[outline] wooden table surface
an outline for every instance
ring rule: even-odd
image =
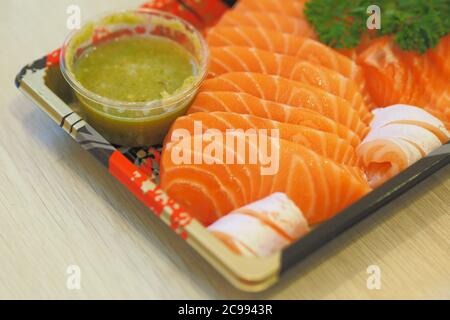
[[[258,294],[246,294],[233,289],[218,273],[159,221],[51,120],[13,86],[14,76],[23,65],[58,47],[66,35],[67,6],[74,3],[80,6],[83,19],[106,10],[137,5],[141,1],[131,0],[110,1],[104,0],[0,0],[0,280],[0,298],[112,298],[181,299],[214,298],[314,299],[369,298],[431,298],[450,299],[450,167],[444,169],[313,255],[271,290]],[[381,290],[369,290],[366,285],[368,265],[378,265],[381,270]],[[69,290],[66,285],[69,265],[78,265],[81,271],[81,290]]]

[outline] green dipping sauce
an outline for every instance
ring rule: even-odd
[[[125,102],[146,102],[167,97],[186,85],[192,77],[197,75],[197,65],[193,56],[179,44],[166,38],[151,36],[136,36],[115,39],[98,45],[87,50],[78,58],[73,70],[76,79],[87,89],[99,95],[113,100]]]
[[[76,92],[79,101],[81,102],[83,118],[112,143],[124,146],[146,146],[161,144],[172,123],[178,117],[184,115],[195,94],[194,90],[188,90],[201,77],[197,61],[189,51],[176,42],[168,38],[150,35],[146,36],[135,35],[121,37],[89,47],[78,57],[72,66],[73,75],[84,88],[91,92],[114,102],[115,108],[111,104],[98,102],[88,98]],[[186,91],[178,100],[170,101],[170,98]],[[128,103],[140,103],[130,107]]]

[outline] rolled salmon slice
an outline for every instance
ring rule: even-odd
[[[446,143],[450,138],[450,134],[441,120],[423,109],[418,107],[398,104],[384,108],[381,108],[373,110],[374,117],[371,123],[371,128],[375,129],[380,128],[389,124],[393,124],[397,123],[402,124],[409,124],[416,125],[425,129],[426,129],[438,137],[441,143]]]
[[[282,14],[257,11],[248,11],[230,10],[224,14],[218,24],[218,26],[227,27],[240,27],[244,26],[251,27],[259,27],[278,32],[301,36],[304,37],[316,38],[315,32],[308,23],[307,21]]]
[[[213,92],[205,91],[198,94],[190,108],[188,113],[221,111],[252,115],[280,122],[308,127],[325,132],[332,133],[347,141],[354,147],[360,144],[361,140],[353,131],[313,110],[300,107],[295,107],[258,98],[246,93],[238,92]]]
[[[201,112],[178,118],[172,126],[166,139],[166,143],[174,138],[174,133],[180,132],[187,129],[191,135],[200,134],[205,134],[211,129],[217,129],[223,136],[227,131],[240,130],[249,134],[257,135],[258,131],[268,134],[275,130],[281,139],[300,144],[323,156],[342,164],[353,166],[357,166],[359,161],[354,148],[346,141],[333,134],[298,125],[287,124],[250,115],[226,112]]]
[[[266,138],[267,145],[257,142],[241,133],[235,133],[234,137],[244,144],[245,155],[237,151],[226,142],[202,136],[196,136],[166,144],[162,154],[161,167],[161,187],[185,208],[187,212],[207,226],[236,209],[277,192],[283,192],[300,208],[309,224],[319,223],[331,217],[367,193],[371,190],[362,171],[358,168],[342,165],[323,157],[303,146],[281,139]],[[230,154],[232,159],[241,159],[244,164],[240,164],[238,160],[234,162],[225,161],[224,154]],[[258,161],[250,162],[251,156],[256,154]]]
[[[221,239],[234,251],[242,255],[251,256],[268,256],[289,245],[289,240],[284,237],[272,228],[257,218],[237,213],[231,213],[221,218],[208,227],[208,230]]]
[[[401,139],[416,147],[420,153],[422,157],[426,155],[440,146],[441,146],[441,143],[437,136],[428,130],[416,125],[408,124],[396,123],[392,123],[382,127],[373,129],[364,140],[362,144],[375,140],[379,139],[390,138],[392,137]]]
[[[255,202],[254,202],[236,210],[218,220],[207,228],[210,231],[229,246],[232,251],[244,256],[267,256],[280,250],[309,232],[309,227],[307,222],[299,208],[283,193],[275,193],[263,199]]]
[[[356,150],[359,155],[367,173],[369,183],[373,188],[377,187],[399,173],[449,140],[450,136],[442,122],[422,109],[410,106],[402,105],[397,105],[389,107],[373,110],[374,118],[371,124],[371,131]]]
[[[248,72],[279,76],[316,87],[348,101],[352,108],[358,111],[367,124],[371,119],[371,115],[364,101],[355,82],[330,69],[318,66],[291,56],[273,53],[269,51],[246,47],[227,46],[225,47],[215,47],[211,48],[211,53],[209,71],[209,76],[214,77],[233,72]]]
[[[301,107],[313,110],[347,127],[353,131],[361,138],[365,136],[368,131],[368,127],[361,119],[357,111],[352,108],[346,100],[331,94],[315,87],[280,77],[256,73],[239,72],[225,74],[216,78],[207,80],[202,85],[200,91],[219,91],[244,92],[259,98],[298,107]]]
[[[381,138],[365,141],[358,147],[357,151],[365,168],[369,184],[372,188],[376,188],[402,171],[420,159],[422,155],[420,151],[417,147],[405,140],[394,137],[388,138]]]

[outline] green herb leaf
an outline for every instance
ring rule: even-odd
[[[436,46],[441,38],[450,33],[450,0],[380,0],[376,1],[364,0],[351,0],[347,1],[333,0],[311,0],[306,3],[305,12],[307,19],[314,27],[321,41],[335,48],[355,48],[361,41],[362,35],[367,32],[366,22],[368,17],[366,10],[372,4],[378,5],[381,9],[381,29],[376,33],[380,35],[391,35],[402,50],[416,51],[422,53],[428,49]]]

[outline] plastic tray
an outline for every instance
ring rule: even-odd
[[[122,183],[158,217],[162,220],[176,233],[203,257],[237,288],[246,291],[262,291],[278,281],[281,275],[302,261],[310,254],[358,222],[372,214],[378,209],[438,170],[450,163],[450,143],[441,147],[367,195],[329,220],[321,224],[307,235],[283,250],[269,257],[259,258],[245,258],[232,253],[223,243],[208,232],[201,224],[186,213],[157,185],[159,146],[145,148],[120,148],[111,144],[83,120],[77,112],[78,108],[69,86],[63,78],[59,68],[59,49],[50,54],[24,67],[16,78],[16,86],[32,100],[85,149],[106,167],[112,175]],[[206,1],[202,8],[217,18],[225,8],[224,4],[217,0]],[[197,24],[207,24],[212,20],[202,21],[198,12],[192,12],[193,8],[189,7],[183,11],[190,20],[197,19]],[[225,1],[229,4],[234,1]]]

